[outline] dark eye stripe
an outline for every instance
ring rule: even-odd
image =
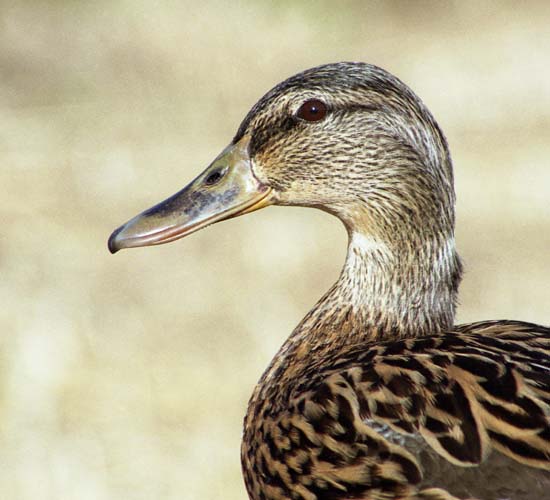
[[[314,122],[319,121],[325,118],[327,113],[327,107],[325,103],[320,100],[316,99],[311,99],[306,101],[302,104],[298,110],[297,114],[298,118],[302,119],[309,122]]]

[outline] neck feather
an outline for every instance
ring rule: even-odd
[[[313,344],[339,345],[367,341],[376,341],[433,334],[453,327],[457,290],[461,273],[460,262],[455,250],[454,237],[424,241],[422,246],[416,248],[412,247],[391,246],[384,242],[358,232],[350,232],[346,262],[338,280],[302,321],[291,336],[291,340]]]

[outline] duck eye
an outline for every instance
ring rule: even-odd
[[[298,109],[297,116],[306,121],[313,122],[322,120],[326,116],[327,112],[327,107],[325,103],[317,99],[306,100]]]

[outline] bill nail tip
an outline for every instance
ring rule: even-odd
[[[117,245],[116,240],[117,235],[119,234],[122,229],[122,227],[120,227],[112,233],[108,240],[108,248],[111,254],[114,254],[120,250],[120,247]]]

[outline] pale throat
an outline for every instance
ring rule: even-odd
[[[457,283],[453,278],[457,271],[457,261],[453,237],[434,241],[427,241],[418,249],[409,246],[395,247],[370,235],[350,230],[347,257],[341,273],[337,281],[298,326],[291,337],[308,338],[309,343],[334,343],[338,345],[367,341],[374,341],[434,334],[452,327],[454,316]]]

